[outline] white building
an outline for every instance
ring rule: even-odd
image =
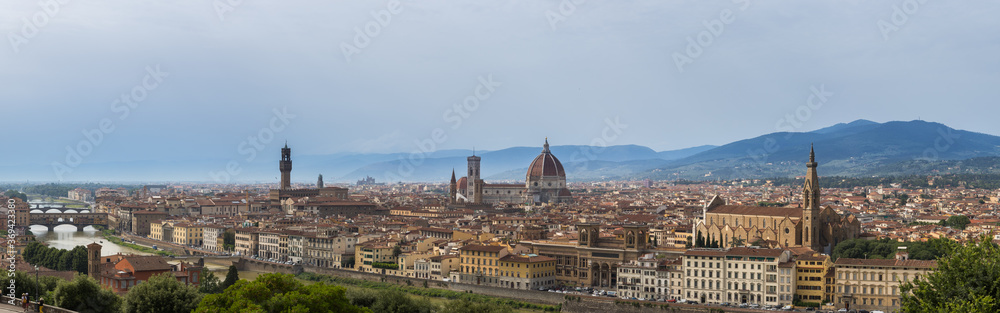
[[[684,298],[690,301],[696,301],[700,303],[748,303],[762,305],[784,305],[791,304],[791,297],[795,288],[793,277],[795,270],[790,251],[781,249],[765,249],[737,247],[726,249],[690,249],[683,255],[684,277]]]

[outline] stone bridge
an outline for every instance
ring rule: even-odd
[[[46,226],[49,231],[53,231],[56,226],[63,225],[72,225],[77,226],[77,231],[83,231],[86,226],[98,226],[108,227],[108,214],[104,213],[29,213],[29,225],[37,225]]]

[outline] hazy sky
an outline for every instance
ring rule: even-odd
[[[497,149],[512,146],[538,146],[546,135],[552,144],[638,144],[661,150],[729,142],[780,130],[806,131],[861,118],[879,121],[924,119],[971,131],[1000,134],[995,105],[1000,95],[1000,3],[974,1],[606,1],[209,1],[90,1],[44,0],[0,2],[0,75],[4,144],[0,165],[47,164],[66,159],[68,147],[81,153],[89,136],[93,150],[82,159],[84,163],[239,156],[246,148],[274,153],[287,138],[302,155],[347,152],[408,152],[416,149],[415,141],[437,140],[434,149]],[[242,142],[261,135],[266,143]]]

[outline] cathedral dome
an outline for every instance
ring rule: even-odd
[[[543,150],[532,162],[529,167],[526,175],[529,181],[530,181],[532,177],[555,177],[564,178],[566,177],[564,169],[560,161],[550,152],[548,143],[546,138]]]

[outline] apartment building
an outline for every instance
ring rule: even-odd
[[[623,264],[618,267],[617,281],[617,294],[622,297],[630,298],[649,299],[660,299],[670,291],[664,291],[664,287],[669,284],[669,272],[659,266],[660,261],[656,259],[653,254],[648,254],[636,260]]]
[[[509,254],[499,258],[499,271],[497,274],[499,282],[498,286],[506,288],[526,290],[530,290],[542,288],[548,288],[555,285],[555,258],[531,254],[521,255]]]
[[[460,247],[461,267],[458,277],[460,283],[464,283],[497,286],[499,283],[499,259],[509,254],[507,247],[495,245],[484,245],[472,244]]]
[[[258,251],[257,253],[260,257],[278,262],[284,262],[288,261],[288,245],[289,247],[288,236],[284,231],[276,230],[263,230],[258,232]]]
[[[937,266],[937,262],[932,260],[909,260],[907,252],[898,252],[895,259],[863,259],[841,258],[834,263],[836,275],[837,298],[835,303],[838,308],[865,310],[879,310],[889,312],[898,310],[901,304],[901,292],[899,287],[904,283],[912,281],[934,270]]]
[[[833,269],[833,263],[829,255],[821,254],[813,254],[811,255],[801,255],[796,260],[796,287],[795,294],[796,298],[803,302],[824,303],[831,302],[831,299],[826,297],[827,284],[826,277]]]
[[[237,228],[235,231],[235,249],[237,254],[244,256],[257,256],[259,243],[259,235],[257,229],[253,228]]]
[[[174,224],[174,228],[172,242],[180,245],[189,246],[201,246],[203,243],[203,232],[202,227],[203,226],[189,223],[178,223]]]
[[[748,247],[736,247],[725,249],[693,249],[686,251],[683,256],[684,276],[684,299],[701,303],[748,303],[762,305],[786,305],[791,303],[794,292],[794,264],[791,260],[791,252],[783,249],[764,249]],[[779,268],[787,269],[779,272]]]

